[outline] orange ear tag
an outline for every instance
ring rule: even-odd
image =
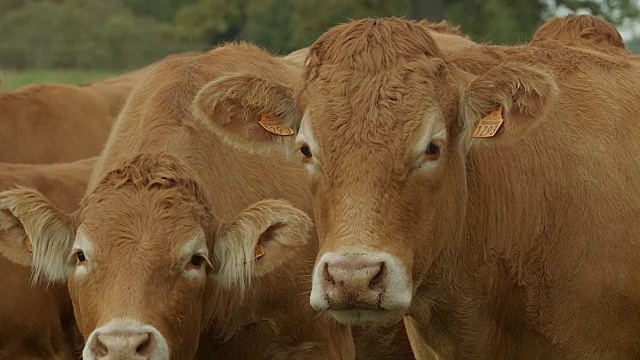
[[[27,249],[31,253],[33,252],[33,248],[31,240],[29,236],[26,236],[25,240]]]
[[[259,259],[260,257],[264,256],[265,252],[265,249],[261,242],[256,245],[255,252],[255,259]]]
[[[274,134],[282,136],[289,136],[294,134],[294,131],[290,127],[284,126],[281,120],[277,115],[271,114],[261,114],[259,122],[262,127],[266,130]]]
[[[475,138],[482,138],[493,137],[497,132],[501,126],[504,120],[502,115],[503,107],[504,106],[500,105],[479,121],[474,131],[473,136]]]

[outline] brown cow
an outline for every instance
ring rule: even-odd
[[[439,48],[428,31],[411,21],[392,18],[359,20],[331,28],[311,46],[301,89],[246,74],[229,74],[205,91],[213,98],[231,93],[260,95],[243,101],[253,104],[253,111],[237,112],[231,102],[219,102],[209,127],[226,141],[256,153],[277,150],[287,153],[296,151],[310,179],[320,249],[313,275],[310,304],[346,324],[395,322],[407,313],[413,317],[426,343],[442,358],[482,359],[627,359],[640,357],[640,285],[640,234],[635,220],[640,217],[640,157],[624,155],[640,153],[640,64],[625,57],[544,42],[494,51],[482,45],[454,61]],[[255,120],[265,113],[278,115],[273,122],[285,131],[293,130],[297,136],[279,137],[261,128]],[[488,51],[503,59],[489,61],[478,77],[460,66],[484,57]],[[288,110],[299,106],[299,111],[276,112],[272,104]]]
[[[287,199],[296,207],[310,212],[308,191],[301,180],[302,170],[287,158],[256,157],[226,146],[216,140],[191,113],[193,99],[201,88],[230,72],[242,71],[289,83],[301,69],[251,46],[229,45],[196,57],[166,61],[151,71],[134,90],[121,114],[96,168],[79,210],[71,216],[58,210],[40,193],[24,189],[0,194],[0,207],[6,207],[20,220],[33,243],[33,258],[25,248],[22,235],[0,241],[11,260],[33,265],[36,278],[67,279],[78,325],[86,341],[83,356],[85,360],[101,358],[204,359],[220,356],[251,359],[262,358],[348,359],[354,356],[353,342],[349,328],[329,318],[318,317],[307,303],[317,242],[307,243],[309,217],[282,201],[264,199]],[[254,249],[259,242],[264,248],[264,255],[254,260]],[[251,105],[239,103],[238,111]],[[244,299],[239,296],[245,283]]]
[[[0,92],[0,162],[12,163],[41,164],[73,161],[98,155],[106,141],[112,125],[127,97],[140,77],[158,64],[154,63],[145,68],[113,78],[79,86],[63,84],[39,84],[29,85],[10,92]],[[197,52],[188,52],[167,56],[166,59],[194,56]]]
[[[15,163],[45,163],[68,162],[98,155],[106,140],[114,120],[109,108],[100,97],[80,87],[62,84],[40,84],[25,86],[13,92],[0,92],[0,162]]]
[[[78,359],[82,346],[82,339],[75,324],[72,307],[67,288],[64,284],[57,284],[47,288],[30,286],[31,272],[29,268],[15,264],[0,256],[0,322],[0,359]],[[0,190],[6,190],[17,185],[30,186],[38,189],[62,210],[71,211],[77,208],[84,192],[92,169],[97,157],[66,164],[42,165],[0,164]],[[5,231],[12,233],[18,230],[19,223],[12,221],[10,226],[6,225],[1,230],[0,237],[6,236]]]
[[[597,16],[591,15],[584,15],[570,14],[563,17],[555,17],[545,22],[536,32],[533,36],[533,41],[548,40],[557,40],[573,46],[582,46],[617,54],[627,55],[632,54],[627,48],[620,34],[614,25],[607,21]]]

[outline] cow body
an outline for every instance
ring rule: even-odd
[[[114,119],[108,107],[99,96],[73,85],[55,84],[40,84],[26,86],[15,91],[0,93],[0,162],[15,163],[43,163],[68,162],[98,155],[107,138]]]
[[[37,84],[25,86],[14,91],[0,93],[0,162],[32,164],[65,163],[98,155],[107,139],[113,123],[124,105],[126,99],[139,79],[163,59],[138,70],[107,79],[77,86],[64,84]],[[189,52],[170,55],[164,59],[170,59],[193,56],[197,52]]]
[[[640,159],[623,154],[640,152],[640,88],[640,67],[630,58],[543,41],[516,47],[495,47],[479,45],[452,52],[441,50],[431,34],[414,22],[397,19],[363,19],[332,28],[311,45],[302,84],[292,87],[269,83],[265,102],[298,88],[297,95],[286,99],[291,106],[298,105],[302,115],[281,113],[280,123],[298,134],[286,142],[256,126],[253,114],[235,117],[231,107],[219,109],[234,121],[217,121],[212,127],[224,140],[254,152],[296,151],[310,179],[320,249],[314,270],[310,304],[346,324],[398,322],[407,312],[415,321],[413,328],[441,358],[450,359],[615,359],[640,357],[640,317],[636,310],[640,302],[639,279],[640,234],[634,223],[640,212],[640,197],[637,193]],[[233,87],[235,92],[254,87],[261,80],[243,77],[245,87]],[[228,92],[238,75],[230,75],[218,93]],[[488,132],[485,123],[500,118],[500,126]]]

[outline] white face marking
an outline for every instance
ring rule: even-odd
[[[190,267],[188,265],[194,255],[201,255],[206,259],[210,259],[208,250],[206,242],[206,237],[203,230],[199,230],[191,239],[184,244],[182,248],[180,253],[184,263],[185,267],[184,275],[189,276],[196,277],[203,276],[205,272],[201,270],[204,269],[204,265],[201,269]]]
[[[414,148],[414,155],[417,160],[420,169],[429,170],[436,168],[439,163],[439,160],[421,162],[422,156],[430,143],[433,142],[441,146],[444,144],[447,138],[447,131],[442,121],[440,121],[439,114],[435,113],[431,113],[424,122],[423,134],[419,139]]]
[[[89,271],[91,264],[91,260],[93,253],[93,244],[87,233],[86,227],[83,225],[81,225],[76,233],[76,237],[74,242],[70,256],[72,261],[77,262],[77,255],[74,255],[80,251],[84,254],[86,261],[83,263],[75,265],[75,275],[78,276],[85,275]]]
[[[319,162],[316,156],[319,152],[319,148],[313,136],[313,134],[308,111],[305,111],[301,123],[296,139],[296,143],[298,147],[299,152],[299,147],[304,144],[308,145],[310,149],[312,154],[312,158],[308,160],[305,159],[305,168],[309,173],[313,173],[315,169]]]

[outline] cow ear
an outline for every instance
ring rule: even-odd
[[[295,208],[285,201],[281,200],[264,200],[254,204],[245,210],[231,223],[221,225],[217,232],[214,248],[214,268],[219,279],[229,287],[233,286],[245,290],[250,284],[252,279],[264,276],[296,257],[296,248],[305,247],[308,243],[313,221],[303,212]]]
[[[546,116],[556,101],[558,94],[558,88],[553,76],[543,70],[527,64],[519,63],[507,63],[495,67],[486,73],[473,80],[463,93],[461,98],[460,121],[462,140],[466,151],[478,144],[486,144],[505,143],[517,140],[540,123]]]
[[[283,152],[291,155],[295,142],[295,134],[298,130],[300,119],[294,99],[294,89],[290,84],[280,83],[250,74],[235,74],[222,77],[207,84],[199,91],[194,101],[194,118],[201,122],[228,144],[246,151],[263,153],[274,152]]]
[[[75,237],[75,230],[68,216],[60,212],[37,190],[23,187],[18,187],[0,193],[0,252],[9,260],[18,264],[32,267],[33,278],[34,282],[45,279],[52,281],[62,281],[66,280],[69,268],[68,255]]]

